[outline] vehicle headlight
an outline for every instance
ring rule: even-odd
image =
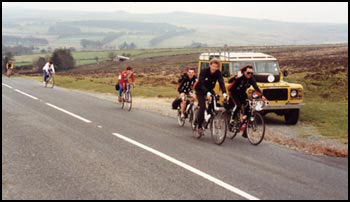
[[[297,97],[298,92],[296,92],[298,91],[294,89],[292,90],[291,91],[291,97],[293,98]]]
[[[255,99],[256,99],[258,98],[258,94],[254,91],[252,94],[252,98]]]

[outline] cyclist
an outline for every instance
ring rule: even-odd
[[[131,85],[135,86],[135,78],[133,70],[132,72],[132,67],[129,66],[121,73],[119,81],[119,102],[121,102],[122,97],[122,92],[126,90],[128,86],[129,82],[130,81],[131,81]]]
[[[181,114],[181,118],[184,119],[185,117],[184,112],[186,107],[186,103],[187,101],[186,96],[191,96],[192,98],[192,103],[195,99],[195,95],[193,93],[193,86],[196,81],[197,81],[197,77],[195,75],[195,69],[193,68],[189,68],[181,77],[178,81],[179,85],[177,91],[179,92],[181,100],[182,100],[181,105],[181,110],[180,108]]]
[[[14,66],[12,62],[10,60],[6,65],[6,72],[9,77],[11,73],[12,75],[12,72],[14,68]]]
[[[45,84],[47,77],[49,77],[49,73],[55,74],[55,71],[54,66],[52,61],[51,60],[47,62],[43,68],[43,83]]]
[[[201,135],[203,135],[204,129],[203,131],[202,124],[204,120],[204,113],[206,109],[205,99],[207,98],[210,99],[212,94],[215,94],[214,89],[217,81],[219,82],[220,88],[223,93],[224,98],[225,100],[227,96],[226,94],[226,90],[224,82],[223,77],[220,70],[219,71],[220,64],[220,60],[216,58],[214,58],[210,60],[209,64],[209,68],[205,69],[202,70],[200,74],[198,82],[195,85],[196,94],[198,101],[199,108],[197,116],[198,128],[197,132]]]
[[[242,122],[246,119],[250,109],[249,110],[249,105],[246,103],[248,98],[246,93],[247,89],[251,87],[252,85],[259,97],[262,97],[263,101],[267,101],[267,100],[262,94],[262,92],[257,85],[255,77],[253,75],[254,73],[253,66],[248,64],[239,70],[238,74],[232,78],[227,82],[229,82],[228,91],[229,91],[230,103],[234,103],[237,107],[233,114],[231,118],[231,121],[233,121],[237,114],[240,110],[242,106],[246,106],[243,110],[244,115],[240,121]],[[247,125],[243,124],[241,128],[241,129],[245,129]],[[243,132],[243,137],[247,137],[245,132],[244,134]]]

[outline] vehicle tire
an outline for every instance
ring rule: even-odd
[[[255,119],[252,123],[249,119],[247,122],[248,122],[246,130],[245,130],[247,134],[248,140],[252,145],[257,145],[261,143],[263,141],[265,133],[265,125],[263,117],[258,113],[256,113],[255,118]]]
[[[297,123],[299,119],[300,110],[298,109],[291,109],[287,111],[284,116],[285,118],[286,124],[290,125],[294,125],[297,124]]]
[[[212,139],[213,140],[215,144],[220,145],[225,141],[227,130],[227,122],[224,113],[218,113],[211,119],[210,123],[210,127]]]

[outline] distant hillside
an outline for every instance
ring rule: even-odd
[[[286,45],[309,44],[344,43],[348,43],[348,24],[314,23],[296,23],[221,16],[180,12],[157,14],[133,14],[121,11],[115,12],[50,11],[42,10],[13,10],[13,8],[3,8],[2,33],[8,36],[35,36],[39,38],[46,38],[49,42],[48,46],[54,47],[61,46],[73,46],[81,49],[80,42],[82,39],[98,41],[102,41],[108,34],[115,33],[125,33],[109,40],[106,46],[113,47],[117,47],[125,42],[130,43],[134,43],[140,48],[152,48],[179,47],[190,46],[191,44],[202,43],[211,46],[222,46],[225,44],[233,46],[242,45]]]

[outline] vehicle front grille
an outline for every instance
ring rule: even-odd
[[[272,100],[270,101],[277,100],[288,100],[288,89],[264,89],[263,91],[263,95],[265,96],[267,100]]]

